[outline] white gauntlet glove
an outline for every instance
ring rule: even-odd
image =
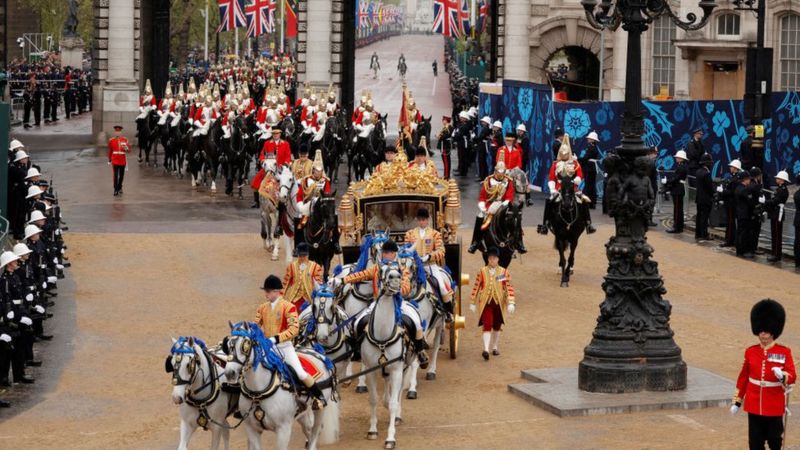
[[[55,284],[57,281],[57,277],[53,276],[49,276],[47,279],[47,283]],[[45,288],[47,287],[45,286],[44,286]]]
[[[720,185],[716,187],[716,192],[721,193],[724,191],[723,187]]]
[[[661,179],[661,183],[664,184],[666,184],[668,180],[667,181],[667,177],[662,177]]]
[[[778,380],[782,382],[783,381],[785,376],[784,374],[779,367],[773,367],[772,370],[773,373]]]
[[[478,203],[479,210],[484,213],[486,212],[486,203],[482,201]]]
[[[758,198],[758,202],[761,204],[764,204],[766,200],[765,196],[763,195],[762,195]]]
[[[477,309],[476,305],[474,304],[470,304],[470,309],[471,313],[476,313]]]
[[[733,415],[734,415],[739,411],[740,407],[736,404],[735,403],[731,405],[730,410],[730,414]]]
[[[507,311],[509,315],[513,315],[515,311],[515,305],[513,304],[509,304],[507,307]]]

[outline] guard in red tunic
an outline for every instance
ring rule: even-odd
[[[790,349],[775,342],[782,332],[785,324],[785,311],[781,304],[774,300],[764,299],[754,305],[751,311],[751,328],[754,335],[758,336],[759,344],[751,346],[745,350],[744,362],[736,384],[736,390],[730,410],[732,414],[736,414],[744,402],[744,410],[748,413],[749,435],[749,448],[763,450],[766,441],[770,450],[778,450],[783,448],[784,416],[786,412],[786,396],[787,388],[795,383],[796,379],[795,367]]]
[[[302,242],[305,242],[305,226],[312,211],[314,203],[325,194],[331,194],[331,181],[325,174],[323,159],[321,150],[317,150],[312,165],[312,175],[298,181],[298,190],[296,198],[297,204],[297,208],[301,216],[295,219],[295,248]],[[335,253],[340,255],[342,251],[339,242],[339,231],[337,226],[333,231],[332,239]],[[334,222],[338,224],[338,218],[334,215]]]
[[[482,182],[478,205],[479,209],[474,226],[471,244],[468,250],[469,253],[475,253],[478,248],[482,231],[491,223],[492,216],[498,211],[501,206],[507,206],[513,199],[514,187],[511,179],[507,176],[504,161],[500,160],[495,166],[495,172]],[[527,251],[524,248],[520,250],[523,253]]]
[[[522,150],[519,144],[516,143],[516,135],[513,133],[507,133],[505,136],[505,146],[499,148],[496,153],[495,161],[505,160],[506,169],[510,171],[516,169],[522,170]],[[503,156],[501,159],[501,152]]]
[[[261,152],[259,156],[259,161],[262,167],[252,181],[251,186],[254,191],[254,202],[251,208],[258,208],[260,203],[258,191],[266,173],[263,167],[265,159],[274,159],[276,162],[278,174],[283,167],[287,167],[291,165],[292,159],[291,149],[288,142],[281,139],[282,130],[276,127],[271,129],[272,139],[264,142]]]
[[[113,176],[114,196],[121,195],[124,175],[127,163],[126,154],[131,152],[128,140],[122,134],[123,127],[118,125],[114,126],[115,136],[109,140],[108,147],[108,163],[113,167]]]

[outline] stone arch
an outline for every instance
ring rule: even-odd
[[[532,81],[540,83],[547,84],[545,66],[551,55],[562,48],[572,46],[581,47],[591,52],[599,58],[601,40],[599,31],[593,28],[583,19],[575,17],[556,17],[544,21],[531,29],[530,52],[530,77]],[[609,31],[605,37],[605,51],[603,59],[603,75],[606,80],[610,79],[613,68],[613,37]]]

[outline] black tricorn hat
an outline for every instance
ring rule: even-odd
[[[507,132],[505,135],[505,139],[512,139],[516,140],[517,139],[517,135],[515,133],[511,132]]]
[[[309,254],[309,248],[307,243],[303,242],[300,242],[296,247],[296,251],[298,256],[308,256]]]
[[[786,314],[782,305],[777,301],[770,299],[764,299],[755,304],[752,309],[750,314],[751,328],[754,335],[758,335],[762,331],[770,332],[775,340],[781,335],[785,324]]]
[[[283,288],[282,281],[277,276],[273,275],[269,275],[265,280],[262,289],[265,290],[279,290]]]
[[[383,243],[382,247],[382,251],[387,252],[396,252],[398,251],[398,247],[394,240],[390,239]]]
[[[421,146],[420,146],[416,148],[415,152],[415,156],[428,156],[428,152],[426,148]]]
[[[562,128],[556,128],[554,132],[555,137],[559,137],[564,135],[564,132]]]
[[[421,208],[423,207],[419,208],[418,209],[416,215],[417,218],[429,218],[430,216],[430,214],[427,208]]]
[[[386,146],[384,150],[384,153],[397,153],[397,148],[394,146]]]
[[[492,256],[499,256],[499,250],[498,248],[493,246],[494,247],[489,247],[486,252],[486,255],[487,257]]]

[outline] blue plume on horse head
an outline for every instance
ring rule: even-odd
[[[368,234],[364,238],[362,243],[360,247],[360,254],[356,266],[354,270],[358,272],[365,270],[370,256],[370,252],[373,242],[373,236]]]
[[[172,346],[170,352],[172,354],[180,354],[178,353],[187,354],[194,353],[194,349],[192,345],[190,345],[190,340],[191,340],[205,350],[207,345],[200,338],[194,337],[180,336]]]
[[[341,273],[343,271],[343,267],[341,264],[337,264],[333,269],[333,275],[334,277],[338,277]]]
[[[254,366],[255,369],[262,366],[270,370],[276,371],[284,380],[292,382],[294,381],[286,364],[277,352],[272,343],[263,333],[260,327],[256,323],[249,322],[250,330],[249,337],[253,342],[253,349],[255,361]]]
[[[403,297],[399,292],[394,294],[395,319],[396,325],[402,325],[402,312],[401,305],[402,307]]]
[[[414,244],[408,244],[403,246],[399,254],[400,258],[413,258],[416,270],[415,277],[417,283],[424,284],[427,278],[426,273],[424,268],[424,264],[415,248]]]

